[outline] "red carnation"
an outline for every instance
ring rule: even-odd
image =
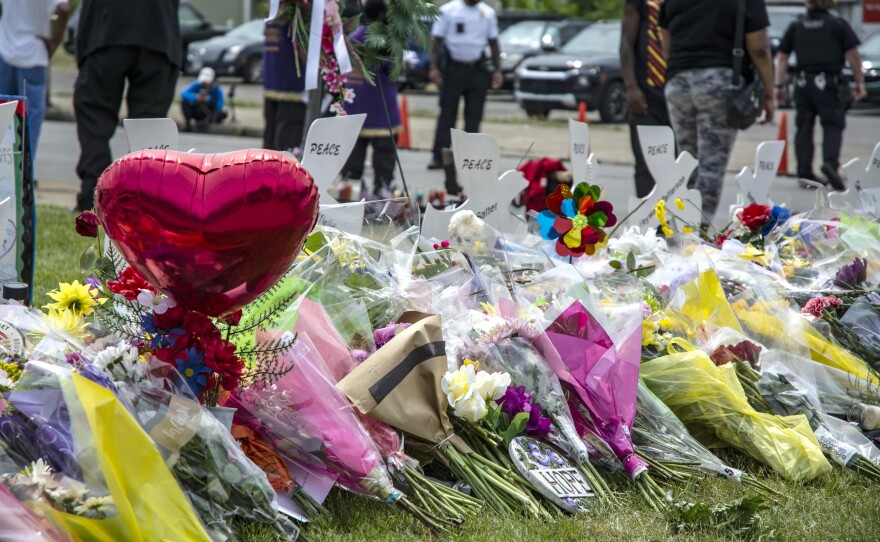
[[[150,285],[147,281],[138,271],[131,267],[127,267],[118,277],[118,280],[111,280],[107,282],[108,289],[113,293],[121,295],[130,301],[135,301],[141,290],[147,290],[157,294],[156,289]]]
[[[220,377],[221,383],[224,389],[231,391],[237,389],[242,377],[243,365],[242,360],[235,355],[235,346],[226,341],[219,338],[212,338],[203,342],[205,354],[204,363],[215,373]]]
[[[736,215],[740,222],[750,230],[754,232],[760,231],[767,222],[772,212],[771,206],[752,203],[743,209],[738,211]]]

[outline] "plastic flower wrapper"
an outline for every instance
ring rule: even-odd
[[[4,477],[6,485],[15,493],[28,491],[36,499],[32,507],[37,513],[48,516],[71,532],[75,540],[108,541],[135,539],[144,540],[211,540],[196,513],[148,435],[111,391],[63,367],[35,361],[28,364],[23,380],[28,385],[20,392],[27,404],[35,393],[47,393],[49,398],[40,414],[33,415],[48,421],[58,434],[39,436],[45,446],[51,444],[70,462],[76,462],[77,477],[72,475],[73,465],[69,464],[57,470],[37,455],[29,458],[33,463],[27,468],[28,484],[18,475]],[[11,396],[9,403],[16,409],[16,398]],[[32,418],[27,423],[38,426]],[[33,407],[23,404],[26,411]],[[39,443],[31,449],[39,450]]]
[[[803,414],[807,419],[822,449],[829,458],[837,464],[847,468],[851,468],[876,482],[880,482],[880,450],[856,428],[842,420],[828,415],[823,408],[814,384],[815,376],[811,370],[811,365],[803,360],[785,352],[773,351],[765,354],[762,359],[762,374],[757,386],[775,413],[782,415]]]
[[[543,437],[568,453],[579,467],[599,499],[610,498],[610,489],[590,462],[590,447],[582,440],[575,427],[569,406],[558,378],[531,343],[531,339],[540,334],[540,329],[535,322],[524,319],[501,320],[491,329],[484,333],[476,333],[467,340],[467,344],[457,356],[461,359],[478,359],[486,371],[503,371],[510,374],[513,385],[523,389],[522,395],[527,394],[553,422]],[[480,312],[473,317],[479,318]]]
[[[683,341],[677,341],[686,350],[645,362],[641,367],[642,378],[651,391],[673,411],[688,428],[697,433],[704,431],[748,454],[766,464],[785,479],[803,481],[811,480],[830,472],[830,466],[824,457],[806,419],[802,415],[782,417],[757,412],[749,403],[731,364],[716,366],[707,354]]]
[[[659,475],[665,468],[670,470],[670,478],[683,482],[676,474],[675,465],[689,464],[708,474],[723,477],[732,482],[756,489],[770,495],[777,495],[777,493],[750,475],[727,465],[707,448],[693,437],[676,415],[640,380],[638,390],[637,411],[632,434],[634,443],[639,454],[646,458]],[[669,463],[668,467],[662,464]]]
[[[443,391],[443,380],[449,370],[439,316],[407,312],[400,321],[413,324],[371,356],[336,385],[360,411],[409,435],[407,442],[412,445],[416,440],[427,443],[434,455],[460,479],[468,483],[476,496],[484,500],[489,507],[500,513],[523,511],[532,515],[546,516],[547,512],[532,497],[530,487],[508,469],[474,450],[456,433],[448,412],[450,406],[447,393]],[[451,384],[464,394],[473,382],[466,377],[462,382],[447,381],[446,388]]]
[[[0,509],[4,510],[0,517],[0,531],[4,542],[70,542],[71,538],[67,533],[35,513],[17,499],[4,485],[0,484]]]
[[[116,379],[128,368],[123,354],[104,363],[100,370],[109,377],[114,378],[112,385],[133,411],[138,422],[151,437],[215,541],[236,537],[228,521],[233,516],[270,525],[284,536],[295,538],[299,529],[279,513],[275,498],[275,493],[264,472],[247,457],[229,431],[206,407],[200,405],[185,381],[173,367],[155,360],[150,364],[139,362],[131,367],[124,379]]]
[[[610,256],[619,259],[626,259],[630,253],[635,257],[637,265],[641,267],[650,266],[655,266],[661,263],[661,258],[668,256],[668,245],[666,239],[657,235],[656,230],[652,229],[643,230],[638,226],[628,226],[617,236],[608,240],[608,252]]]

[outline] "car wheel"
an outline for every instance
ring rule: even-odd
[[[255,56],[248,59],[245,63],[242,69],[242,76],[247,83],[262,83],[262,58],[258,56]]]
[[[549,108],[534,106],[524,106],[524,110],[528,117],[533,118],[541,119],[545,119],[548,117],[551,110]]]
[[[626,120],[627,108],[625,87],[621,81],[611,81],[606,87],[600,107],[599,113],[602,121],[608,123],[621,123]]]

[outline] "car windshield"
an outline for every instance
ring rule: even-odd
[[[619,24],[603,25],[598,24],[589,27],[581,32],[562,48],[562,52],[569,54],[586,55],[617,55],[619,51],[621,29]]]
[[[260,18],[246,23],[240,26],[235,28],[226,34],[227,37],[242,38],[257,40],[263,39],[264,31],[264,22]]]
[[[804,12],[800,11],[768,11],[770,26],[768,29],[768,33],[771,38],[781,39],[784,36],[785,32],[791,23],[795,21]]]
[[[540,48],[542,39],[545,29],[547,23],[543,21],[525,21],[514,25],[506,29],[499,36],[499,42],[502,50],[513,48]]]
[[[874,57],[880,57],[880,33],[876,33],[867,38],[859,48],[862,55]]]

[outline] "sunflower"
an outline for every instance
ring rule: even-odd
[[[70,310],[77,314],[86,316],[91,315],[94,311],[94,307],[100,302],[91,294],[89,285],[85,284],[80,284],[78,280],[71,283],[60,283],[58,289],[47,294],[56,302],[45,305],[45,308],[52,310],[61,311]]]

